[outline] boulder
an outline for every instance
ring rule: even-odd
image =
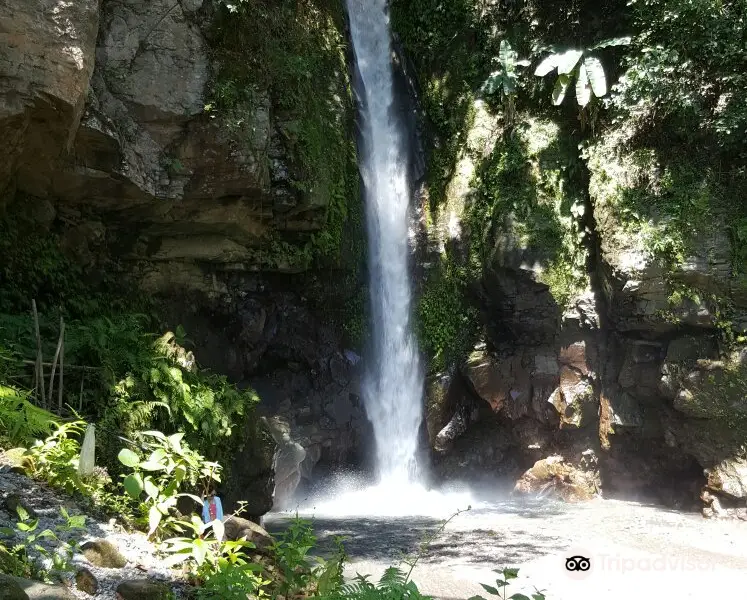
[[[0,574],[0,590],[14,586],[21,589],[25,596],[17,596],[19,600],[53,600],[76,600],[75,596],[71,593],[62,585],[49,585],[39,582]]]
[[[263,528],[259,525],[249,520],[234,516],[229,516],[224,519],[226,538],[233,541],[245,537],[247,541],[252,542],[256,547],[259,552],[267,552],[275,542],[271,535]]]
[[[145,579],[137,579],[126,581],[119,584],[116,589],[118,599],[125,600],[167,600],[173,596],[170,587],[164,583],[156,582]]]
[[[483,350],[476,350],[470,356],[463,368],[463,372],[475,394],[486,402],[494,412],[498,413],[505,407],[507,414],[510,418],[518,418],[524,415],[531,406],[531,386],[529,374],[522,364],[522,355],[500,356],[494,356]]]
[[[561,455],[554,455],[536,462],[533,467],[526,471],[516,484],[514,493],[544,495],[551,494],[567,502],[574,502],[590,500],[597,496],[600,487],[599,474],[595,471],[583,471],[567,463]]]
[[[104,539],[98,539],[83,543],[81,549],[82,553],[89,562],[97,567],[108,568],[121,568],[125,567],[128,561],[120,552],[114,543]]]
[[[77,571],[75,578],[77,589],[88,594],[93,596],[97,594],[99,586],[97,579],[89,569],[85,568],[82,568]]]
[[[739,457],[734,457],[722,461],[718,464],[710,469],[706,469],[707,485],[709,489],[721,493],[734,499],[747,500],[747,459]]]
[[[25,592],[16,582],[6,578],[2,575],[0,575],[0,600],[29,600],[29,596]]]

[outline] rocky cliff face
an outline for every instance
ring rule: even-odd
[[[517,478],[539,460],[560,456],[599,478],[604,494],[657,500],[681,506],[706,501],[706,514],[724,513],[726,505],[744,508],[742,464],[747,429],[743,417],[747,376],[744,354],[746,316],[743,251],[734,233],[744,218],[745,183],[734,164],[722,167],[673,122],[670,132],[654,115],[598,114],[597,129],[588,130],[588,116],[569,100],[561,107],[550,106],[551,89],[517,67],[519,91],[512,97],[478,91],[488,76],[503,73],[495,64],[506,40],[523,56],[544,45],[566,42],[568,46],[631,33],[624,6],[614,1],[574,9],[567,3],[423,3],[417,7],[393,0],[394,25],[417,68],[424,106],[430,174],[421,196],[421,264],[425,272],[419,314],[424,341],[433,358],[428,398],[428,429],[436,467],[442,477],[506,474]],[[604,64],[611,78],[613,59]],[[579,39],[565,39],[572,30]]]
[[[92,273],[111,269],[160,302],[168,322],[185,324],[203,365],[256,385],[262,393],[267,414],[284,418],[286,439],[304,446],[303,460],[281,467],[280,480],[301,472],[307,478],[320,460],[334,466],[355,459],[364,420],[355,382],[356,356],[343,341],[353,306],[359,305],[357,230],[354,221],[358,212],[357,175],[352,139],[352,101],[344,52],[344,23],[341,3],[305,2],[277,12],[267,3],[251,3],[256,15],[233,11],[217,0],[36,1],[4,0],[0,5],[0,130],[6,143],[0,153],[0,208],[29,213],[41,230],[53,230],[61,236],[63,250]],[[231,41],[237,30],[251,39],[282,45],[282,55],[272,46],[258,48]],[[256,478],[272,473],[272,456],[257,460]],[[309,105],[305,91],[311,79],[321,110]],[[248,455],[263,457],[262,449],[246,448]],[[271,71],[261,61],[278,61],[278,69]],[[240,78],[232,68],[246,65]],[[314,272],[324,262],[323,274]]]

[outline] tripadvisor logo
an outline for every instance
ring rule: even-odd
[[[563,569],[567,576],[575,580],[583,580],[589,577],[594,570],[595,565],[595,561],[591,552],[585,549],[576,548],[567,550],[562,556],[563,564]]]

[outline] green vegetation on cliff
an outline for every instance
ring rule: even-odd
[[[427,118],[424,125],[430,145],[428,191],[429,226],[437,237],[444,218],[461,220],[461,238],[445,245],[445,264],[465,269],[474,285],[478,285],[485,270],[502,266],[519,269],[522,259],[535,280],[547,285],[557,305],[564,310],[589,283],[589,276],[601,273],[597,229],[601,226],[608,245],[601,252],[615,251],[610,228],[638,241],[635,251],[654,258],[668,285],[671,310],[661,312],[662,319],[678,319],[684,305],[705,302],[729,340],[743,327],[747,295],[747,174],[745,170],[747,114],[743,100],[745,48],[745,0],[716,1],[636,0],[629,2],[524,2],[487,5],[473,0],[445,3],[435,0],[393,1],[393,26],[414,65]],[[473,307],[472,294],[465,293],[448,301],[452,324],[459,323]],[[421,335],[432,356],[444,356],[438,328],[421,326]],[[419,319],[436,320],[431,299],[437,291],[426,282]],[[688,276],[688,267],[704,258],[714,265],[708,281]],[[471,131],[478,125],[475,114],[489,114],[479,149],[470,142]],[[453,183],[473,171],[469,189]],[[549,72],[543,63],[559,71],[560,77],[535,77]],[[576,93],[583,102],[562,102],[562,97]],[[431,368],[442,368],[443,360],[437,357]],[[452,314],[461,305],[460,317]]]
[[[282,183],[290,186],[292,193],[302,197],[301,203],[308,212],[324,211],[326,224],[320,231],[294,239],[269,238],[263,245],[260,254],[262,264],[268,267],[305,268],[320,260],[324,264],[337,264],[346,238],[344,228],[356,223],[355,213],[360,210],[359,179],[353,130],[352,96],[346,58],[343,3],[339,0],[307,0],[291,3],[262,0],[240,0],[236,2],[225,2],[213,26],[213,50],[220,68],[215,75],[212,87],[212,98],[206,108],[207,112],[227,125],[237,138],[253,135],[244,125],[250,124],[259,102],[268,102],[278,129],[273,134],[291,158]]]
[[[223,377],[201,369],[192,353],[185,350],[185,333],[180,329],[165,334],[154,305],[131,292],[118,278],[117,264],[109,263],[106,274],[87,273],[63,255],[58,237],[22,215],[22,206],[0,222],[0,254],[2,261],[0,288],[0,385],[4,391],[2,401],[6,408],[19,405],[52,411],[62,418],[85,416],[105,431],[100,451],[106,467],[117,473],[117,435],[128,437],[138,430],[158,428],[168,433],[185,432],[187,440],[211,459],[227,458],[243,442],[235,432],[250,417],[258,398],[251,389],[239,391]],[[41,348],[43,381],[35,375],[38,347],[31,300],[36,300]],[[65,325],[62,361],[58,349],[61,318]],[[64,378],[60,395],[60,373]]]

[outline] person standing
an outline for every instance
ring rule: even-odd
[[[211,487],[203,498],[203,505],[202,518],[204,523],[209,523],[215,520],[223,520],[223,512],[221,500],[216,494],[215,488]]]

